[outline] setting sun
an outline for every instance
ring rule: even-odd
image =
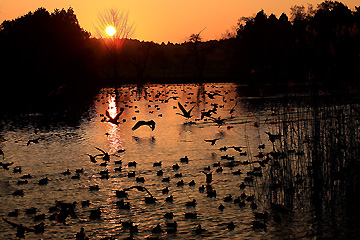
[[[116,33],[116,29],[112,26],[108,26],[105,31],[106,31],[106,34],[111,37]]]

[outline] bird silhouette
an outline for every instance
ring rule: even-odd
[[[195,207],[197,203],[196,204],[196,199],[191,200],[193,201],[189,201],[185,203],[185,206],[190,207]]]
[[[164,217],[167,219],[173,219],[174,215],[173,212],[168,212],[164,214]]]
[[[219,210],[222,211],[225,209],[225,206],[222,204],[221,203],[218,207]]]
[[[272,134],[269,132],[264,132],[269,136],[269,140],[273,143],[274,143],[276,139],[281,140],[281,134]]]
[[[164,101],[166,103],[171,99],[177,100],[179,97],[177,96],[172,96],[170,97]]]
[[[44,185],[48,184],[49,180],[46,176],[45,178],[40,179],[38,182],[39,185]]]
[[[101,212],[102,214],[101,209],[101,207],[99,207],[96,209],[90,210],[90,214],[89,218],[93,220],[98,219],[102,218],[101,217]]]
[[[202,111],[201,114],[201,120],[202,120],[206,117],[211,117],[211,112],[207,111]]]
[[[217,92],[206,92],[207,96],[211,99],[216,99],[214,98],[217,94],[217,96],[223,96]]]
[[[76,240],[86,240],[90,239],[86,236],[84,227],[82,227],[80,231],[80,233],[79,231],[76,235]]]
[[[182,112],[183,113],[177,113],[177,114],[185,117],[186,118],[190,118],[192,117],[191,112],[195,106],[194,106],[189,110],[187,111],[179,101],[178,104],[178,105],[180,109]]]
[[[23,224],[18,224],[10,221],[4,218],[2,218],[5,222],[12,226],[12,227],[17,229],[17,234],[15,235],[19,238],[25,238],[25,232],[34,232],[34,229],[32,229],[22,225]]]
[[[173,195],[171,195],[169,196],[164,200],[167,202],[173,202]]]
[[[152,228],[152,233],[162,233],[163,231],[159,223],[156,227]]]
[[[212,112],[213,113],[216,114],[217,112],[217,107],[215,104],[214,108],[207,111],[203,110],[201,112],[201,120],[205,119],[203,118],[206,117],[211,117]]]
[[[110,155],[106,152],[103,150],[99,148],[95,147],[96,149],[102,152],[103,153],[99,155],[101,156],[102,155],[103,156],[103,160],[106,161],[110,161]]]
[[[19,209],[15,209],[14,211],[8,213],[8,216],[11,217],[18,217],[19,213]]]
[[[119,118],[123,112],[124,110],[124,108],[120,108],[120,112],[113,118],[111,117],[109,112],[108,111],[107,109],[106,111],[107,121],[116,125],[117,125],[121,122],[118,122]]]
[[[215,145],[217,140],[221,139],[220,138],[216,138],[214,139],[207,139],[203,140],[206,142],[210,142],[212,144],[210,145]]]
[[[21,166],[16,166],[15,168],[14,166],[13,173],[21,173],[22,171],[22,170]]]
[[[231,221],[232,222],[228,223],[227,228],[230,230],[234,230],[235,228],[235,224]]]
[[[246,148],[244,147],[240,147],[242,146],[236,147],[238,146],[233,146],[228,148],[233,148],[235,150],[239,152],[242,152],[242,149],[240,148]]]
[[[35,144],[39,143],[39,140],[45,139],[41,137],[37,137],[39,138],[33,139],[28,140],[27,145],[28,147],[31,143],[35,143]]]
[[[8,163],[0,162],[0,166],[4,168],[2,169],[9,170],[9,166],[15,163],[12,162]]]
[[[224,147],[219,148],[220,151],[227,151],[228,147],[224,146]]]
[[[152,132],[155,128],[155,122],[152,120],[146,121],[140,120],[142,121],[138,121],[132,128],[133,131],[144,125],[145,125],[149,126],[152,130]]]
[[[195,230],[196,235],[197,234],[201,234],[206,231],[206,230],[202,228],[201,224],[198,224],[197,228]]]
[[[135,188],[136,189],[139,191],[143,192],[146,191],[152,198],[153,196],[148,189],[142,186],[132,186],[130,187],[122,190],[127,191]]]
[[[218,127],[223,126],[221,125],[225,124],[226,119],[221,119],[219,116],[218,118],[210,117],[211,120],[217,124],[218,124]]]
[[[102,156],[103,154],[94,155],[94,156],[89,154],[85,154],[89,156],[91,162],[96,163],[97,162],[96,159],[97,156]]]
[[[234,106],[230,109],[230,114],[233,114],[235,110],[236,105],[237,107],[237,101]]]

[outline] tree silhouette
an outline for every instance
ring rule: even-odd
[[[0,48],[4,61],[0,67],[4,80],[2,81],[4,89],[9,90],[1,96],[7,98],[15,88],[19,96],[15,99],[20,103],[31,104],[33,101],[40,105],[39,102],[50,96],[54,97],[63,91],[82,84],[77,78],[88,74],[94,76],[90,60],[91,52],[88,45],[90,34],[82,29],[79,25],[75,14],[72,8],[59,10],[57,9],[51,14],[44,8],[39,8],[34,12],[30,12],[25,15],[10,21],[4,21],[0,27]]]
[[[110,8],[101,13],[98,14],[98,21],[96,26],[95,26],[98,37],[99,38],[106,38],[108,37],[105,32],[106,27],[111,26],[112,26],[116,29],[116,33],[111,37],[114,39],[126,39],[130,37],[134,34],[134,25],[129,23],[129,14],[128,12],[120,11],[119,9],[115,8]]]
[[[200,45],[202,40],[202,38],[200,35],[205,29],[204,27],[199,33],[195,34],[191,34],[189,38],[189,41],[191,45],[191,50],[194,56],[196,69],[197,73],[196,76],[200,78],[201,78],[203,73],[205,60],[206,56],[204,49],[200,49]]]
[[[305,81],[310,73],[323,82],[338,84],[340,78],[355,82],[360,71],[360,8],[356,6],[354,12],[342,3],[335,1],[325,1],[315,7],[293,6],[289,17],[284,13],[279,16],[267,14],[262,10],[252,17],[241,17],[237,24],[236,37],[229,35],[218,41],[202,41],[201,32],[189,36],[188,41],[181,44],[159,44],[129,39],[134,33],[133,25],[129,23],[128,14],[112,8],[99,14],[97,38],[90,38],[90,34],[80,27],[73,9],[56,9],[51,14],[44,8],[40,8],[16,19],[3,21],[0,26],[0,49],[3,61],[0,65],[2,87],[7,90],[0,96],[3,103],[8,99],[13,99],[20,104],[31,104],[54,98],[73,100],[68,96],[76,96],[79,89],[86,87],[129,82],[156,80],[205,81],[215,77],[221,79],[230,78],[236,81],[253,81],[276,82],[292,80]],[[105,37],[105,28],[109,25],[115,26],[117,32],[113,37]]]
[[[124,50],[125,59],[130,63],[131,67],[135,70],[135,74],[136,80],[142,83],[143,78],[150,58],[152,49],[156,46],[153,42],[141,42],[134,40],[129,40],[128,44]]]
[[[103,40],[102,43],[107,53],[105,57],[109,60],[109,64],[111,64],[113,72],[113,82],[114,84],[118,77],[118,70],[121,54],[121,52],[126,41],[129,38],[134,34],[134,25],[129,23],[129,16],[128,12],[125,13],[116,8],[110,8],[98,14],[98,21],[96,26],[95,26],[98,37]],[[111,37],[107,36],[105,30],[109,26],[113,26],[117,32]]]

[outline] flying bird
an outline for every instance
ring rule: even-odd
[[[25,232],[34,232],[35,230],[22,225],[23,224],[18,224],[10,221],[4,218],[2,218],[5,222],[12,226],[12,227],[17,229],[17,234],[15,235],[19,238],[25,238]]]
[[[43,140],[45,138],[41,137],[37,137],[39,138],[33,139],[28,140],[27,145],[28,147],[31,143],[35,143],[35,144],[39,143],[39,140]]]
[[[108,111],[107,109],[106,111],[107,121],[116,125],[117,125],[121,122],[118,122],[119,118],[123,112],[124,110],[124,108],[120,108],[120,112],[113,118],[111,117],[109,112]]]
[[[152,132],[155,128],[155,121],[151,120],[147,121],[141,121],[143,120],[139,121],[132,127],[132,129],[133,131],[144,125],[145,125],[149,126],[152,130]]]
[[[148,189],[142,186],[132,186],[130,187],[122,190],[126,191],[130,190],[134,188],[138,190],[139,191],[143,192],[145,191],[151,196],[149,197],[155,199],[151,193]]]
[[[185,117],[186,118],[190,118],[192,117],[191,112],[195,106],[194,106],[189,110],[187,111],[179,101],[178,104],[178,105],[180,109],[182,112],[183,113],[177,113],[177,114]]]
[[[269,132],[264,132],[269,136],[269,140],[273,143],[274,143],[276,139],[281,140],[281,134],[272,134]]]
[[[221,125],[225,124],[225,120],[227,119],[221,119],[219,116],[218,118],[210,117],[211,120],[217,124],[218,124],[218,127],[223,126]]]
[[[216,92],[206,92],[207,96],[211,99],[215,99],[214,96],[218,95],[219,96],[223,96]]]
[[[0,162],[0,166],[4,168],[2,169],[9,170],[9,166],[15,163],[12,162],[8,163]]]
[[[235,150],[239,152],[242,152],[242,149],[240,148],[244,148],[246,147],[238,146],[240,147],[234,146],[228,148],[233,148]]]
[[[206,142],[211,142],[211,145],[215,145],[217,140],[221,139],[219,138],[217,138],[215,139],[206,140],[208,139],[203,140]]]
[[[235,108],[237,105],[237,101],[234,106],[230,109],[230,114],[233,114],[235,112]]]
[[[89,156],[91,162],[96,163],[97,162],[96,159],[97,156],[102,156],[103,154],[94,155],[94,156],[89,154],[85,154]]]
[[[201,114],[201,120],[203,120],[205,116],[206,117],[211,117],[212,111],[213,110],[210,110],[206,111],[202,111]]]
[[[95,147],[95,148],[101,152],[103,153],[99,155],[101,156],[102,155],[103,156],[103,160],[106,161],[110,161],[110,155],[106,152],[103,150],[99,148]]]
[[[165,104],[166,103],[171,99],[177,100],[179,97],[177,96],[173,96],[169,97],[169,98],[165,100]]]

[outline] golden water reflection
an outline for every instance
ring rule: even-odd
[[[136,238],[157,237],[164,239],[281,239],[292,237],[296,239],[306,239],[317,235],[312,233],[315,227],[310,196],[308,168],[312,155],[308,140],[305,144],[303,136],[312,136],[311,110],[301,105],[289,108],[283,105],[276,109],[276,100],[249,98],[241,94],[236,84],[212,84],[150,85],[140,88],[136,86],[125,86],[117,89],[111,88],[102,89],[90,111],[94,111],[91,119],[84,119],[78,127],[65,126],[60,129],[55,127],[41,133],[45,138],[37,144],[26,145],[26,141],[34,136],[34,127],[17,128],[10,126],[0,133],[8,141],[2,142],[0,147],[5,153],[5,161],[14,162],[14,166],[22,166],[24,174],[30,173],[33,177],[28,185],[20,186],[16,184],[21,175],[0,169],[0,217],[6,217],[10,209],[36,207],[46,215],[56,199],[68,202],[90,200],[91,204],[88,208],[77,207],[78,219],[70,219],[66,225],[46,220],[47,229],[42,236],[28,233],[27,239],[72,239],[81,227],[85,227],[87,235],[93,239],[108,237],[122,239],[128,236],[129,230],[121,226],[120,222],[133,221],[140,226]],[[135,185],[146,187],[157,200],[156,204],[145,204],[145,193],[133,189],[125,200],[131,203],[130,210],[118,209],[115,191]],[[153,234],[150,230],[158,224],[164,227],[168,220],[164,219],[164,214],[171,211],[175,214],[174,220],[178,221],[178,232],[174,234]],[[127,150],[112,157],[107,166],[100,166],[101,159],[96,163],[91,162],[86,154],[99,154],[95,146],[113,155],[120,149]],[[199,187],[207,184],[203,170],[210,167],[213,173],[212,186],[217,191],[217,197],[208,197],[206,192],[199,191]],[[231,194],[233,200],[244,193],[254,198],[258,209],[252,209],[248,200],[244,208],[233,202],[225,202],[224,198]],[[268,211],[271,216],[266,223],[268,229],[253,229],[254,213]],[[201,113],[212,108],[218,104],[216,117],[226,118],[225,124],[220,126],[210,119],[201,119]],[[14,228],[0,221],[0,239],[14,239]],[[121,108],[125,108],[117,125],[102,120],[106,110],[114,118]],[[148,126],[142,126],[133,132],[132,128],[138,120],[153,120],[157,123],[153,132]],[[192,119],[188,120],[179,115],[178,101],[187,109],[194,106]],[[250,173],[254,174],[255,167],[262,170],[242,190],[240,185]],[[280,215],[281,223],[271,204],[278,204],[292,210]],[[100,207],[102,212],[101,220],[89,220],[89,211]],[[82,167],[84,171],[77,180],[62,174],[67,168],[73,173]],[[289,153],[286,157],[275,159],[266,154],[275,150]],[[32,224],[33,220],[24,213],[15,220],[19,223]],[[266,132],[283,134],[282,139],[271,142]],[[204,234],[196,235],[194,230],[199,223],[208,231]],[[242,163],[232,166],[228,164],[229,160],[220,158],[227,155]],[[12,196],[13,191],[21,188],[25,190],[24,198]],[[198,219],[185,219],[184,212],[197,212]],[[45,177],[50,178],[49,185],[39,186],[36,182]],[[189,208],[184,204],[196,198],[197,206]],[[102,179],[99,172],[109,170],[109,179]],[[226,226],[232,220],[237,227],[230,232]],[[174,195],[174,204],[164,201],[169,195]],[[90,191],[88,186],[99,185],[99,191]],[[204,139],[217,139],[216,144],[212,145]],[[179,162],[185,155],[190,159],[188,163]],[[218,167],[213,165],[220,162],[223,170],[217,173]],[[145,178],[145,183],[136,181],[137,176]],[[168,195],[161,192],[166,186],[170,189]],[[243,147],[243,156],[234,147]],[[173,170],[173,164],[179,164],[180,170]],[[163,177],[169,177],[171,182],[162,182]],[[120,159],[124,162],[120,166],[114,162]],[[127,164],[134,161],[138,162],[136,167]],[[128,173],[135,171],[135,177],[128,177]],[[185,181],[183,187],[176,184],[181,180]],[[165,175],[156,176],[160,168]],[[263,163],[258,152],[265,154]],[[152,166],[159,160],[163,166]],[[331,218],[323,217],[325,221],[333,223]],[[175,177],[175,173],[182,173],[182,178]],[[222,212],[218,208],[221,203],[225,208]],[[356,130],[357,119],[351,127]],[[331,137],[322,139],[328,143]],[[188,185],[194,179],[195,186]],[[230,115],[230,109],[236,110]],[[121,171],[114,170],[121,166]],[[322,233],[327,233],[325,226]],[[226,146],[227,150],[220,150]],[[330,118],[334,121],[339,118]]]
[[[107,135],[108,137],[110,148],[109,150],[109,154],[112,154],[116,153],[119,149],[123,149],[123,145],[121,139],[120,128],[115,124],[111,123],[107,123],[108,127]],[[111,117],[114,118],[118,113],[118,109],[116,101],[116,95],[112,94],[108,94],[108,110]]]

